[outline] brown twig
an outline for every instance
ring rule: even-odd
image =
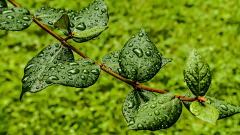
[[[154,92],[165,94],[168,93],[168,92],[161,90],[151,88],[140,85],[139,84],[138,82],[134,82],[127,79],[115,73],[103,66],[103,64],[99,64],[102,70],[113,76],[118,79],[132,86],[134,89],[139,88]],[[34,17],[34,22],[47,32],[50,34],[62,43],[62,45],[68,46],[69,48],[84,58],[89,58],[88,56],[84,54],[74,47],[65,41],[71,37],[68,37],[64,39],[48,28],[37,19],[37,17]],[[197,100],[206,102],[205,101],[207,100],[203,97],[187,98],[182,97],[184,96],[175,95],[176,98],[178,98],[183,101],[193,101]],[[16,2],[12,0],[7,0],[15,6],[17,7],[21,7]],[[94,62],[97,64],[99,63]]]

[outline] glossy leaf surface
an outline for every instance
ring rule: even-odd
[[[4,30],[19,31],[20,31],[29,27],[31,24],[33,20],[33,16],[31,15],[29,15],[29,11],[27,9],[20,7],[12,7],[10,8],[0,8],[0,29]]]
[[[54,24],[54,28],[56,28],[62,31],[63,31],[64,34],[67,35],[71,34],[70,27],[70,21],[68,15],[65,13],[63,13],[60,19],[55,23]]]
[[[7,4],[5,0],[0,0],[0,8],[6,8],[7,6]]]
[[[152,98],[156,97],[156,95],[152,92],[145,90],[141,89],[137,89],[139,90],[132,90],[127,96],[123,104],[122,111],[125,118],[127,122],[130,122],[134,120],[134,117],[138,110],[140,106],[144,105],[147,102]]]
[[[209,66],[202,58],[198,52],[194,49],[190,55],[190,56],[187,63],[183,73],[184,73],[184,78],[187,84],[187,85],[194,95],[199,96],[204,96],[205,94],[208,90],[211,83],[211,75]]]
[[[232,104],[228,103],[225,101],[217,99],[216,98],[205,95],[204,97],[207,99],[207,103],[208,103],[214,107],[219,111],[219,118],[217,119],[221,119],[224,118],[229,117],[235,114],[240,113],[240,107],[238,106],[236,106]],[[183,92],[183,96],[188,98],[192,98],[195,97],[192,93],[188,92],[185,92],[184,94]],[[192,102],[183,101],[183,102],[185,106],[189,111],[190,107],[190,106]]]
[[[121,69],[125,72],[128,77],[134,81],[143,82],[149,81],[151,79],[157,74],[160,69],[162,65],[162,55],[158,50],[154,44],[152,43],[144,29],[142,29],[130,39],[127,42],[122,49],[120,53],[119,60],[121,62],[119,62]]]
[[[218,110],[214,108],[214,107],[209,104],[205,102],[200,102],[196,100],[196,101],[193,102],[190,106],[190,111],[197,117],[214,125],[215,125],[217,120],[219,116],[219,114]]]
[[[120,51],[115,51],[111,53],[104,56],[101,61],[104,67],[105,67],[117,74],[119,74],[119,75],[124,77],[127,78],[127,77],[120,67],[119,64],[119,55]]]
[[[101,28],[103,32],[106,29],[103,29],[99,26],[106,26],[108,22],[109,19],[108,14],[108,10],[104,0],[96,0],[87,7],[81,10],[76,12],[72,12],[71,16],[70,14],[71,27],[71,31],[75,33],[79,33],[82,31],[83,31],[90,29],[94,29],[89,31],[96,31],[96,28]],[[89,40],[98,36],[102,32],[98,32],[98,34],[90,34],[93,36],[86,38],[79,38],[75,35],[76,37],[72,39],[76,42],[80,42],[79,43],[88,41]]]
[[[23,94],[28,91],[33,92],[37,92],[42,90],[48,86],[55,84],[60,84],[80,88],[84,88],[93,85],[97,80],[99,76],[100,72],[100,66],[96,64],[93,60],[89,59],[80,59],[75,61],[71,50],[67,47],[63,46],[60,44],[52,44],[47,47],[43,49],[40,53],[30,60],[24,70],[24,76],[22,80],[23,85],[22,90],[21,97],[22,99]]]
[[[129,127],[129,129],[142,130],[156,130],[168,128],[175,124],[178,119],[179,118],[182,111],[182,105],[181,101],[177,98],[175,98],[173,94],[169,93],[167,94],[163,94],[151,99],[151,100],[146,103],[140,107],[133,120],[129,122],[128,121]]]

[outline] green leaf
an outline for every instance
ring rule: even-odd
[[[70,25],[70,21],[68,15],[65,13],[63,13],[60,19],[55,23],[54,24],[54,28],[56,28],[62,31],[63,31],[64,34],[67,35],[71,34]]]
[[[122,49],[119,55],[119,64],[121,68],[125,72],[128,77],[134,81],[139,82],[144,82],[148,81],[154,77],[160,69],[162,65],[162,55],[158,50],[154,44],[152,43],[144,29],[142,29],[130,39],[127,42]]]
[[[115,51],[111,53],[104,56],[101,61],[104,67],[105,67],[117,74],[118,74],[123,77],[127,78],[127,77],[124,72],[124,70],[123,72],[119,65],[119,55],[120,51]]]
[[[208,103],[217,109],[219,113],[219,118],[217,119],[221,119],[224,118],[229,117],[235,114],[240,113],[240,107],[226,102],[227,101],[223,101],[210,96],[205,95],[204,97],[207,99],[207,103]],[[191,98],[196,97],[190,92],[186,92],[182,94],[184,95],[182,96],[189,98]],[[192,102],[184,101],[183,102],[185,106],[189,111],[190,107],[190,106]]]
[[[100,72],[100,66],[90,59],[81,59],[74,61],[73,53],[69,48],[60,44],[52,44],[47,47],[43,49],[40,53],[30,60],[24,70],[24,76],[22,80],[23,85],[21,94],[20,99],[21,99],[24,93],[28,91],[33,92],[37,92],[42,90],[48,86],[55,84],[61,84],[66,86],[70,86],[80,88],[84,88],[93,85],[97,80],[99,76]]]
[[[219,114],[218,110],[214,108],[214,107],[209,104],[205,102],[201,102],[200,104],[200,102],[196,100],[196,101],[193,102],[190,106],[190,111],[197,117],[214,125],[215,125],[217,120],[219,116]]]
[[[131,123],[131,122],[134,118],[134,117],[138,110],[140,106],[144,104],[150,100],[152,98],[156,97],[156,96],[153,92],[141,89],[136,89],[138,90],[132,90],[127,96],[123,104],[122,111],[124,116],[126,120],[126,121]]]
[[[78,39],[79,40],[83,41],[87,41],[98,36],[104,31],[109,28],[107,27],[109,26],[98,26],[96,27],[95,27],[82,31],[77,32],[73,34],[73,37]]]
[[[0,8],[6,8],[7,6],[7,4],[5,0],[0,0]]]
[[[177,98],[175,98],[173,94],[169,93],[168,94],[164,94],[160,95],[155,98],[151,98],[151,100],[144,104],[145,105],[140,106],[138,111],[133,119],[129,122],[128,121],[129,126],[128,127],[129,129],[140,130],[155,130],[168,128],[175,124],[179,117],[180,117],[182,110],[182,106],[181,101]]]
[[[209,66],[201,57],[195,49],[194,49],[191,54],[188,61],[183,73],[184,73],[184,78],[187,84],[187,85],[194,95],[199,96],[204,96],[205,94],[208,90],[211,83],[211,75]]]
[[[172,61],[172,58],[166,58],[162,57],[162,59],[161,68],[167,64],[168,63]]]
[[[106,29],[106,27],[99,27],[102,26],[106,26],[108,22],[109,19],[108,14],[108,10],[104,0],[96,0],[87,7],[83,9],[80,11],[75,12],[70,16],[71,26],[71,31],[76,34],[77,33],[81,34],[79,35],[84,35],[79,32],[84,31],[89,29],[93,29],[88,32],[95,31],[95,34],[90,34],[93,35],[88,38],[82,38],[74,37],[73,40],[80,43],[83,42],[85,42],[100,35],[100,33]],[[100,30],[97,35],[96,33],[98,28],[98,30]]]
[[[64,13],[70,12],[62,8],[58,8],[56,9],[51,7],[45,6],[46,7],[42,7],[36,10],[34,14],[34,16],[36,16],[39,21],[44,24],[53,28],[54,28],[54,24],[59,20],[61,20],[62,17],[64,21],[65,19],[66,18],[61,16],[63,16],[63,12]]]
[[[31,15],[29,15],[29,11],[27,9],[20,7],[13,7],[9,8],[0,8],[0,29],[5,30],[20,31],[29,27],[31,24],[33,20],[33,16]]]

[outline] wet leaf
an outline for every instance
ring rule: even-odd
[[[192,102],[190,106],[190,111],[197,117],[214,125],[215,125],[217,120],[219,116],[219,113],[217,109],[216,109],[211,105],[205,102],[201,102],[200,104],[200,102],[196,100],[197,101]]]
[[[33,20],[33,16],[31,15],[29,15],[29,11],[27,9],[20,7],[12,7],[10,8],[0,8],[0,29],[4,30],[19,31],[20,31],[29,27],[31,24]]]
[[[141,106],[147,102],[152,98],[156,97],[156,95],[152,92],[146,90],[140,89],[136,90],[132,90],[127,96],[123,104],[122,111],[125,118],[128,123],[132,121],[140,106]]]
[[[192,52],[192,53],[189,58],[186,66],[183,73],[184,73],[184,78],[187,84],[187,85],[194,95],[199,96],[204,96],[205,94],[208,90],[211,83],[211,75],[209,66],[202,58],[196,50],[194,49]]]
[[[119,55],[120,51],[115,51],[111,53],[104,56],[101,61],[104,67],[105,67],[117,74],[118,74],[123,77],[127,78],[127,77],[124,72],[124,70],[123,72],[119,65]]]
[[[84,88],[93,85],[97,80],[99,76],[100,72],[100,66],[90,59],[81,59],[74,61],[73,53],[69,48],[60,44],[52,44],[47,47],[43,49],[40,53],[31,59],[27,65],[24,70],[24,76],[22,80],[23,85],[20,100],[24,93],[28,91],[33,92],[37,92],[42,90],[48,86],[54,84],[58,84],[80,88]]]
[[[0,0],[0,8],[6,8],[7,6],[7,4],[5,0]]]
[[[172,58],[166,58],[162,57],[162,60],[161,67],[165,66],[166,64],[172,61]]]
[[[60,19],[55,23],[54,24],[54,28],[56,28],[62,31],[63,31],[64,34],[67,35],[71,34],[70,25],[70,21],[68,15],[65,13],[63,13]]]
[[[174,124],[176,123],[180,116],[182,111],[182,105],[181,101],[177,98],[175,98],[173,94],[169,93],[167,94],[163,94],[151,99],[150,101],[139,107],[138,111],[130,122],[128,122],[129,126],[128,127],[129,129],[140,130],[154,130],[165,129],[170,127]]]
[[[109,19],[108,14],[108,10],[104,0],[96,0],[87,7],[79,11],[75,12],[70,16],[71,26],[71,30],[74,34],[75,32],[75,37],[72,39],[76,42],[80,42],[79,43],[88,41],[89,40],[96,37],[101,34],[102,31],[106,30],[108,21]],[[86,30],[90,30],[85,33],[89,33],[90,31],[90,35],[88,37],[84,37],[83,39],[84,34],[80,32],[84,31]]]
[[[152,43],[144,29],[142,29],[130,39],[127,42],[122,49],[119,55],[119,60],[120,60],[119,64],[121,68],[130,79],[137,82],[144,82],[148,81],[153,78],[164,64],[162,66],[162,55],[158,50],[154,44]]]
[[[221,119],[224,118],[229,117],[235,114],[240,113],[240,107],[226,102],[227,101],[220,100],[210,96],[205,95],[204,97],[207,99],[207,103],[208,103],[217,109],[219,113],[219,118],[217,119]],[[183,96],[188,98],[192,98],[196,96],[194,95],[190,92],[186,92],[182,94],[184,95]],[[189,111],[190,107],[190,106],[192,102],[183,101],[183,102],[185,106]]]

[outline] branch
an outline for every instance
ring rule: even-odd
[[[151,88],[143,86],[138,83],[131,81],[115,73],[105,67],[101,64],[99,64],[102,70],[106,72],[116,78],[132,86],[134,89],[139,88],[154,92],[165,94],[168,93],[168,92],[161,90]],[[68,38],[63,39],[63,38],[58,35],[43,24],[34,16],[34,22],[47,32],[50,34],[62,43],[62,45],[68,46],[69,48],[84,58],[89,58],[88,56],[84,54],[68,43],[66,41]],[[187,98],[182,97],[184,96],[175,95],[176,98],[178,98],[183,101],[193,101],[197,100],[206,102],[205,101],[207,100],[203,97]],[[20,7],[20,5],[16,3],[16,2],[12,0],[8,0],[10,3],[17,7]],[[97,62],[96,64],[98,64]]]

